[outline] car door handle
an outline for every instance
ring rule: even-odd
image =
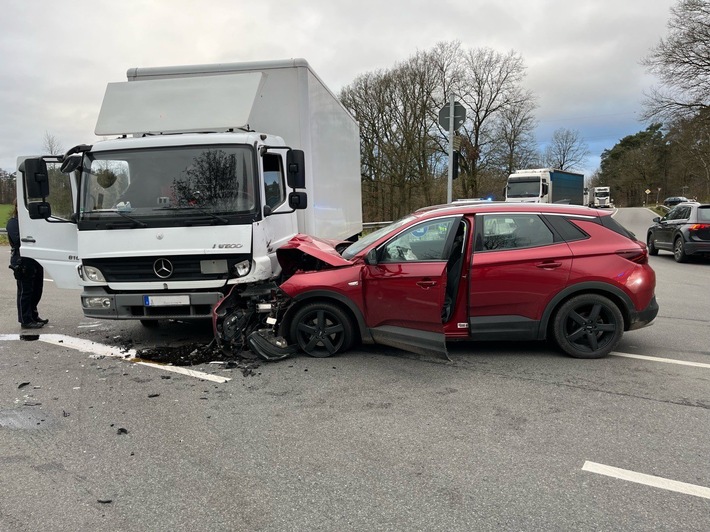
[[[21,242],[32,243],[36,243],[36,240],[31,236],[27,236],[29,237],[21,238]]]
[[[437,285],[437,281],[433,280],[421,280],[423,281],[418,281],[416,284],[421,287],[425,289],[428,289]]]
[[[537,269],[538,268],[545,269],[555,269],[563,265],[562,264],[561,262],[556,262],[550,261],[548,262],[543,262],[536,264]]]

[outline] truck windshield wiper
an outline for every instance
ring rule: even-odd
[[[119,210],[114,211],[120,216],[129,220],[135,224],[135,226],[144,228],[149,226],[148,225],[148,224],[128,215],[123,212]]]
[[[194,207],[165,207],[161,210],[170,210],[174,211],[183,210],[198,214],[202,216],[202,217],[206,217],[212,220],[216,220],[222,224],[229,224],[229,219],[207,211]]]

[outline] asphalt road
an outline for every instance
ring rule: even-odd
[[[659,315],[654,326],[626,334],[612,357],[587,361],[568,358],[545,344],[452,344],[450,362],[379,348],[363,348],[332,359],[295,358],[255,368],[254,375],[210,364],[192,368],[206,373],[192,376],[126,361],[124,349],[101,346],[169,347],[189,341],[209,341],[209,327],[176,323],[145,331],[139,324],[84,320],[79,309],[78,292],[60,291],[47,281],[40,312],[51,321],[37,340],[20,340],[14,309],[14,282],[7,268],[0,269],[0,291],[5,312],[0,318],[0,531],[191,530],[707,530],[710,516],[710,341],[707,288],[710,284],[710,262],[677,265],[667,252],[650,259],[658,277]],[[616,218],[642,238],[653,215],[647,209],[623,209]],[[212,375],[228,382],[205,380]]]

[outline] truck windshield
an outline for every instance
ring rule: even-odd
[[[594,193],[595,197],[601,197],[599,198],[605,197],[609,197],[610,194],[609,191],[595,191]]]
[[[168,147],[89,153],[84,156],[80,203],[82,219],[89,220],[122,217],[138,219],[175,215],[176,210],[182,218],[210,216],[219,220],[228,221],[216,215],[242,214],[255,212],[257,208],[253,149],[248,146],[219,146]]]
[[[524,197],[540,197],[540,180],[532,178],[529,180],[512,180],[508,182],[507,198]]]

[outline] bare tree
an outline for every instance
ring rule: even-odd
[[[518,169],[534,166],[538,158],[537,145],[534,134],[534,130],[536,126],[536,120],[533,113],[537,105],[533,94],[529,91],[518,90],[522,93],[512,100],[518,103],[502,110],[497,122],[495,149],[497,164],[506,176]]]
[[[662,39],[659,43],[642,62],[650,72],[658,76],[663,88],[652,88],[645,101],[644,119],[664,119],[669,121],[678,117],[686,117],[692,115],[705,108],[710,104],[710,3],[706,0],[680,0],[671,10],[671,17],[668,23],[669,33],[667,39]]]
[[[582,139],[579,131],[561,128],[554,131],[552,138],[543,155],[543,163],[548,167],[556,168],[562,170],[577,170],[581,169],[589,153],[587,145]]]
[[[48,132],[44,132],[43,143],[42,148],[44,153],[50,155],[61,155],[65,153],[65,151],[56,137]]]
[[[525,74],[525,67],[522,59],[514,50],[504,54],[488,48],[470,50],[462,59],[459,93],[468,112],[469,118],[463,129],[462,136],[467,137],[462,154],[465,171],[462,176],[461,185],[464,197],[473,197],[479,194],[479,179],[481,172],[493,165],[493,156],[496,138],[495,129],[497,116],[504,111],[523,104],[530,95],[526,92],[519,89]]]

